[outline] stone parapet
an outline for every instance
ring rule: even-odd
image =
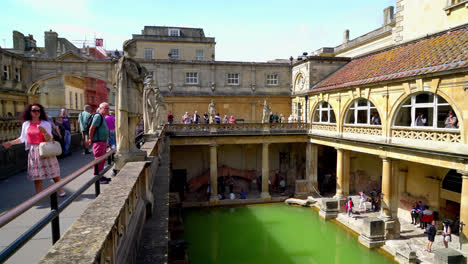
[[[466,264],[467,262],[466,258],[463,254],[458,251],[451,248],[442,248],[444,249],[437,250],[435,251],[434,258],[434,263],[437,264],[449,264],[447,263],[454,264]]]
[[[73,224],[60,239],[39,262],[43,264],[56,263],[135,263],[138,246],[140,238],[146,218],[151,214],[151,210],[154,199],[152,193],[154,178],[159,165],[159,158],[149,157],[148,161],[127,163],[112,181],[111,188],[105,190],[93,201],[85,211]],[[154,148],[165,140],[160,140],[156,144],[152,143],[153,149],[145,147],[146,153],[154,153]]]

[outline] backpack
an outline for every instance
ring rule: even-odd
[[[98,128],[102,125],[103,119],[104,119],[102,115],[98,113],[95,113],[88,117],[88,118],[86,122],[86,124],[84,128],[84,131],[83,132],[87,135],[89,134],[89,130],[92,124],[92,122],[94,118],[95,115],[99,115],[101,117],[101,121],[98,127],[97,125],[97,129]]]

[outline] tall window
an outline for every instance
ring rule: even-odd
[[[73,104],[72,93],[70,90],[69,95],[69,103],[70,109],[73,109]]]
[[[83,95],[84,94],[80,93],[80,108],[83,108],[84,104],[83,103]]]
[[[9,66],[5,65],[3,67],[3,74],[4,80],[9,80]]]
[[[336,123],[336,118],[333,110],[331,106],[326,102],[321,102],[316,108],[314,112],[313,118],[313,122],[324,123]]]
[[[152,60],[153,58],[153,49],[145,49],[145,51],[144,55],[146,60]]]
[[[366,125],[381,125],[381,120],[378,112],[375,106],[369,101],[365,99],[361,98],[354,101],[349,108],[347,112],[345,120],[345,124]]]
[[[200,49],[197,49],[196,52],[196,60],[203,60],[204,58],[204,50]]]
[[[413,127],[424,128],[422,127],[433,128],[458,128],[458,120],[452,108],[448,103],[448,102],[441,97],[432,93],[421,93],[423,94],[414,95],[405,100],[398,111],[394,122],[394,126]]]
[[[172,49],[170,50],[171,58],[171,59],[178,60],[179,58],[179,50],[177,49]]]
[[[186,84],[198,84],[198,73],[196,72],[187,72],[186,75]]]
[[[238,73],[229,73],[227,77],[227,83],[230,85],[239,85],[240,81],[239,83],[239,78],[240,74]]]
[[[18,82],[21,81],[21,72],[20,68],[15,68],[15,78]]]
[[[169,29],[169,36],[177,37],[180,36],[180,29]]]
[[[75,109],[79,109],[78,104],[78,93],[75,93]]]
[[[278,74],[268,74],[266,80],[266,84],[269,85],[278,85],[279,81],[278,80]]]

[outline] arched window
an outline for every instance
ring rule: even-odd
[[[424,128],[447,128],[458,129],[458,121],[451,106],[441,97],[432,93],[422,93],[420,94],[411,96],[404,101],[398,110],[396,118],[394,122],[394,126]]]
[[[381,121],[380,116],[375,106],[368,100],[361,98],[354,101],[349,108],[346,115],[345,120],[345,124],[364,125],[381,125]]]
[[[334,112],[332,108],[329,103],[325,102],[320,102],[322,103],[319,103],[314,112],[313,119],[312,121],[318,123],[336,123],[336,120]]]

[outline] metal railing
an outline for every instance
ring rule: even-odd
[[[24,213],[35,205],[47,198],[50,197],[50,203],[51,211],[31,227],[3,250],[0,253],[0,263],[4,262],[22,247],[48,224],[51,223],[52,235],[52,245],[60,239],[60,227],[59,214],[65,209],[77,198],[92,185],[95,184],[95,192],[96,198],[100,193],[100,178],[108,171],[112,168],[113,156],[116,151],[111,150],[101,157],[91,162],[65,177],[60,181],[54,184],[12,209],[0,216],[0,228],[1,228]],[[73,193],[60,204],[58,202],[57,191],[93,167],[94,167],[94,176],[76,191]],[[99,173],[98,164],[107,159],[108,165]]]

